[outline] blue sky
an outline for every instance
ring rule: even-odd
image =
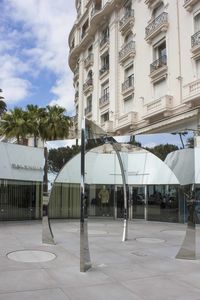
[[[72,77],[72,73],[68,66],[68,36],[75,20],[75,0],[0,0],[1,21],[0,32],[0,63],[1,67],[0,78],[0,88],[3,89],[3,95],[9,109],[17,106],[24,107],[28,104],[36,104],[39,106],[45,106],[49,104],[57,104],[66,108],[67,111],[71,116],[74,112],[74,94]]]

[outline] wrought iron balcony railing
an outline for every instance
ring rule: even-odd
[[[134,85],[134,75],[132,75],[128,77],[122,84],[122,92],[124,92],[130,88],[132,88]]]
[[[150,73],[151,73],[160,68],[167,65],[167,57],[168,56],[164,55],[162,56],[158,59],[153,62],[150,66]]]
[[[126,23],[130,18],[134,17],[134,10],[130,9],[131,10],[127,10],[123,17],[121,19],[119,24],[121,28],[125,23],[126,25]]]
[[[127,55],[133,51],[135,51],[135,41],[131,41],[123,45],[122,49],[119,53],[119,58],[120,60],[127,56]]]
[[[192,34],[191,40],[191,43],[192,47],[199,45],[200,45],[200,31],[196,32],[193,36]]]
[[[109,93],[104,94],[99,100],[99,103],[100,107],[105,105],[109,103]]]
[[[168,20],[168,13],[164,12],[162,13],[149,24],[145,29],[146,38],[156,30],[162,25],[166,23]]]
[[[85,83],[83,85],[83,91],[88,90],[86,89],[93,86],[93,79],[89,78],[90,79],[87,79]]]
[[[100,76],[104,74],[105,72],[109,71],[109,64],[104,65],[100,70],[99,73]]]

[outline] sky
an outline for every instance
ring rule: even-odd
[[[68,42],[68,36],[76,17],[75,4],[75,0],[0,0],[0,9],[1,13],[0,20],[0,64],[1,68],[0,75],[0,87],[3,91],[2,96],[4,96],[8,109],[16,107],[20,107],[24,108],[27,104],[36,104],[40,107],[57,104],[63,107],[67,110],[67,114],[74,115],[74,100],[73,75],[68,65],[68,55],[69,51]]]

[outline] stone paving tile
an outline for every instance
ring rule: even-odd
[[[30,270],[26,270],[8,271],[0,272],[0,293],[19,291],[33,290],[36,289],[44,289],[49,288],[56,287],[56,283],[47,273],[47,272],[41,269],[39,270],[32,269]]]
[[[50,289],[46,290],[28,291],[23,292],[9,293],[4,294],[0,294],[0,300],[70,300],[66,294],[60,289]]]
[[[158,276],[151,278],[142,278],[144,279],[126,281],[126,282],[122,281],[122,285],[135,293],[139,296],[144,300],[173,300],[171,299],[193,300],[200,299],[200,289],[192,288],[188,285],[174,279],[174,277],[166,276]]]
[[[113,283],[101,285],[87,286],[85,286],[81,288],[72,288],[64,289],[64,290],[71,300],[124,300],[122,299],[131,300],[143,300],[143,299],[133,292],[124,288],[121,284],[117,282],[118,283]]]
[[[75,266],[77,267],[62,268],[50,269],[46,269],[47,272],[52,279],[57,282],[58,286],[63,285],[67,287],[75,287],[84,286],[91,285],[89,286],[100,284],[104,284],[109,282],[113,282],[112,278],[105,274],[100,270],[93,268],[89,270],[89,271],[85,273],[81,273],[79,270],[79,266]]]

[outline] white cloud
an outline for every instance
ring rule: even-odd
[[[14,78],[19,79],[15,82],[19,84],[19,90],[24,88],[24,93],[21,93],[21,99],[26,96],[31,85],[26,79],[23,83],[24,73],[27,72],[33,76],[38,76],[40,71],[44,70],[49,71],[56,76],[55,83],[52,87],[51,92],[55,95],[50,103],[56,103],[63,106],[69,111],[73,111],[73,103],[74,95],[72,81],[72,75],[67,63],[68,47],[68,36],[75,18],[74,1],[58,0],[5,0],[5,9],[9,17],[12,21],[21,26],[20,30],[11,29],[7,38],[12,47],[18,48],[17,41],[21,46],[20,41],[27,41],[31,38],[32,43],[27,44],[17,51],[12,60],[6,60],[10,62],[18,58],[21,54],[21,68],[18,68],[16,63],[9,67],[3,66],[4,75],[6,75],[7,81]],[[4,39],[2,43],[0,43],[0,55],[2,51],[8,50]],[[20,101],[20,92],[18,98]],[[9,97],[7,100],[11,100]]]

